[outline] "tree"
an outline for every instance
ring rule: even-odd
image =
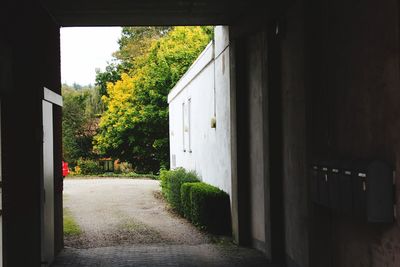
[[[96,74],[95,83],[98,89],[98,91],[101,96],[106,95],[107,95],[107,83],[114,83],[120,79],[121,77],[119,64],[112,62],[107,65],[104,72],[103,73],[100,69],[96,69]]]
[[[211,40],[212,32],[212,27],[174,27],[164,36],[153,41],[147,53],[136,57],[134,61],[135,67],[128,73],[122,74],[120,80],[114,83],[109,83],[107,87],[108,96],[106,95],[102,98],[107,107],[101,118],[98,133],[94,139],[95,148],[99,153],[117,157],[124,161],[131,162],[138,172],[158,172],[159,168],[163,166],[167,167],[169,163],[168,138],[168,111],[167,96],[169,92]]]
[[[90,158],[94,157],[93,150],[93,137],[96,133],[98,125],[99,118],[98,114],[102,112],[102,108],[99,95],[96,90],[80,86],[78,91],[75,89],[64,84],[62,88],[63,102],[63,115],[62,122],[63,132],[62,136],[63,140],[63,159],[74,166],[79,158]]]
[[[113,55],[115,59],[107,65],[105,71],[96,70],[96,84],[98,87],[101,95],[107,95],[107,83],[114,83],[120,79],[122,73],[131,73],[134,69],[136,64],[135,63],[136,59],[147,53],[148,50],[153,42],[158,39],[167,34],[171,27],[153,27],[149,26],[147,27],[123,27],[122,30],[121,37],[118,42],[119,44],[119,50],[114,53]]]
[[[122,35],[118,42],[119,44],[119,50],[114,53],[114,57],[121,62],[121,68],[124,72],[128,73],[132,72],[135,68],[136,64],[136,59],[141,57],[148,52],[148,50],[153,42],[166,35],[171,29],[171,27],[154,27],[149,26],[145,27],[122,27]]]

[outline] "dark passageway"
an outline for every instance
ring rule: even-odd
[[[225,25],[229,26],[230,111],[231,133],[231,196],[232,234],[237,244],[259,249],[261,254],[251,252],[256,267],[269,262],[291,267],[400,266],[400,225],[395,215],[399,213],[399,193],[400,153],[400,92],[399,2],[395,0],[346,0],[246,1],[174,0],[122,1],[94,0],[4,0],[0,9],[0,55],[2,234],[2,265],[6,267],[48,266],[57,254],[59,266],[97,266],[101,264],[116,266],[148,265],[155,266],[197,264],[219,266],[229,262],[233,266],[250,266],[240,260],[244,249],[222,247],[216,251],[208,245],[182,248],[178,245],[169,247],[143,246],[87,249],[83,251],[73,249],[63,251],[61,148],[61,106],[57,101],[61,94],[59,29],[67,26],[144,25]],[[358,163],[365,160],[379,159],[390,166],[383,176]],[[43,125],[52,125],[52,147],[44,146]],[[337,209],[335,200],[345,192],[351,196],[346,199],[347,214]],[[384,220],[371,219],[371,211],[388,211]],[[350,182],[337,185],[335,178],[349,175]],[[327,192],[323,202],[313,197],[314,189],[321,195]],[[313,177],[313,163],[322,172]],[[52,153],[53,161],[47,160],[46,153]],[[45,213],[45,207],[50,207],[52,213]],[[52,103],[44,109],[43,102]],[[46,184],[54,190],[45,191]],[[387,183],[392,177],[395,184]],[[47,168],[54,170],[47,174]]]

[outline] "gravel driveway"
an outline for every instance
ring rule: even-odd
[[[102,179],[65,179],[64,184],[64,207],[69,210],[83,231],[83,234],[76,238],[66,238],[65,243],[66,248],[58,255],[51,267],[164,267],[168,266],[185,267],[250,267],[269,266],[264,255],[256,250],[236,246],[229,242],[223,242],[213,243],[208,236],[200,232],[185,220],[173,214],[160,196],[159,182],[154,180],[134,179]]]
[[[160,196],[160,190],[159,181],[143,179],[114,179],[103,178],[99,179],[64,179],[64,207],[70,211],[83,232],[80,236],[72,238],[68,236],[65,240],[65,246],[77,248],[104,247],[117,245],[146,244],[196,245],[209,243],[209,238],[183,219],[169,211],[165,202]]]

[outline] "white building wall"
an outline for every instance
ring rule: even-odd
[[[182,167],[189,170],[195,170],[203,181],[218,187],[231,195],[231,154],[230,97],[229,52],[229,42],[228,27],[218,25],[215,29],[214,41],[210,43],[188,71],[171,91],[168,97],[169,107],[170,137],[170,154],[171,168]],[[216,121],[216,128],[212,127],[212,121]]]

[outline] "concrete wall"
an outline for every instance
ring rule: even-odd
[[[229,41],[228,28],[220,26],[215,29],[215,41],[211,42],[188,71],[171,91],[168,97],[169,105],[170,139],[170,150],[171,168],[183,167],[189,170],[195,170],[200,176],[203,181],[218,187],[231,195],[231,162],[230,94],[229,53]],[[216,122],[216,128],[210,127],[214,118]]]
[[[284,20],[278,22],[280,27],[281,33],[278,37],[281,43],[281,73],[283,140],[283,174],[284,230],[285,251],[287,262],[287,266],[309,266],[309,197],[308,190],[309,186],[307,174],[306,115],[305,56],[304,1],[297,1],[287,12]]]
[[[398,1],[380,1],[378,10],[375,1],[315,1],[307,2],[297,1],[286,9],[276,20],[281,25],[278,37],[280,41],[281,63],[268,66],[281,69],[283,141],[283,169],[284,229],[286,262],[287,266],[398,266],[400,262],[400,230],[398,221],[392,224],[371,224],[361,218],[336,214],[330,210],[312,203],[309,194],[310,179],[308,173],[310,159],[343,159],[376,158],[386,160],[394,166],[397,174],[399,170],[399,102],[399,10]],[[399,177],[397,176],[396,192],[399,192]],[[267,46],[272,45],[269,38]],[[398,215],[398,199],[396,198]]]
[[[274,244],[281,242],[273,233],[281,231],[283,238],[282,252],[285,256],[284,262],[288,266],[398,266],[400,262],[400,230],[398,221],[392,224],[371,224],[360,218],[339,215],[312,202],[309,195],[310,179],[308,171],[311,159],[343,159],[376,158],[385,160],[392,164],[399,174],[399,116],[399,9],[398,2],[390,0],[379,3],[379,9],[375,1],[295,1],[276,16],[255,19],[249,16],[231,27],[231,43],[234,48],[233,82],[236,97],[237,139],[237,170],[234,182],[237,219],[235,228],[238,235],[237,240],[262,249],[254,239],[264,236],[266,256],[274,258]],[[281,146],[282,176],[271,175],[275,166],[272,159],[279,150],[280,140]],[[279,194],[282,198],[283,230],[275,225],[279,221]],[[278,127],[282,128],[281,139],[272,136]],[[262,111],[265,93],[269,94],[266,103],[268,112]],[[400,192],[399,179],[397,175],[396,193]],[[269,50],[267,60],[262,62],[264,52]],[[396,197],[397,211],[399,215],[399,201]],[[267,36],[263,45],[262,35]],[[281,178],[282,187],[276,181]]]
[[[42,121],[41,100],[44,86],[60,93],[59,28],[37,1],[25,1],[18,3],[14,1],[4,1],[0,10],[1,40],[7,52],[8,57],[6,83],[2,83],[0,91],[1,104],[3,183],[3,233],[4,266],[40,266],[41,258],[40,246],[41,234],[41,212],[40,208],[41,192],[41,157],[42,141],[40,137]],[[58,249],[62,246],[58,243]],[[55,147],[55,152],[59,148]]]
[[[240,244],[252,246],[264,252],[269,259],[276,263],[281,256],[278,248],[282,245],[281,229],[282,225],[281,191],[279,187],[281,176],[277,169],[276,159],[280,157],[280,153],[274,152],[280,149],[280,138],[276,138],[279,126],[275,124],[275,120],[269,120],[275,117],[277,106],[271,102],[270,96],[272,95],[270,91],[275,85],[269,82],[269,75],[275,75],[268,68],[269,61],[268,34],[265,25],[259,28],[251,28],[247,29],[240,26],[233,28],[233,33],[240,35],[231,39],[234,45],[233,57],[235,57],[233,84],[236,95],[236,126],[235,130],[237,134],[237,172],[234,178],[234,190],[238,203],[234,208],[238,218],[235,234],[236,241]]]
[[[393,165],[398,174],[400,166],[400,133],[399,56],[399,2],[394,0],[376,1],[369,0],[365,1],[315,1],[311,14],[313,22],[309,24],[314,34],[309,44],[314,53],[309,72],[315,79],[310,87],[309,97],[310,113],[309,119],[310,153],[313,158],[342,158],[346,159],[375,158],[385,160]],[[314,207],[313,214],[314,223],[321,225],[318,236],[313,239],[314,245],[313,258],[315,258],[314,266],[400,266],[400,227],[398,219],[395,223],[385,225],[367,223],[360,218],[342,216]],[[398,197],[400,178],[397,174],[396,189]],[[397,196],[397,214],[399,214],[399,200]],[[317,257],[318,253],[325,255],[324,259]],[[322,243],[326,249],[322,249]]]
[[[265,194],[264,189],[266,162],[264,161],[267,151],[264,150],[264,143],[267,142],[267,136],[264,135],[264,124],[268,122],[264,120],[264,112],[263,105],[266,92],[263,87],[263,55],[265,47],[264,39],[262,34],[257,34],[248,38],[246,42],[246,52],[248,55],[246,65],[246,71],[248,91],[248,126],[249,138],[248,142],[249,150],[249,174],[247,178],[249,183],[250,233],[252,246],[264,251],[270,251],[265,246],[266,236],[265,229]]]

